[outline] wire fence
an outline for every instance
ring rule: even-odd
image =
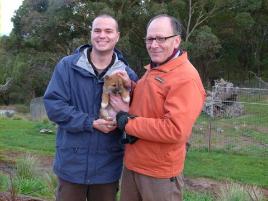
[[[202,112],[194,126],[192,131],[192,135],[190,141],[190,150],[197,150],[218,151],[231,152],[245,154],[255,154],[268,156],[268,89],[254,88],[222,87],[213,87],[212,89],[211,96],[207,97],[205,112]],[[38,98],[31,101],[31,112],[33,120],[39,120],[47,117],[43,104],[42,98]]]
[[[210,100],[206,102],[206,112],[202,112],[195,125],[194,124],[192,135],[190,140],[191,148],[189,149],[196,150],[221,151],[228,152],[232,152],[244,154],[255,154],[268,156],[268,89],[250,88],[225,88],[213,87]],[[232,92],[227,96],[221,99],[219,94],[223,94],[228,90]]]

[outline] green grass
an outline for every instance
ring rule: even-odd
[[[9,179],[8,175],[4,174],[0,172],[0,192],[6,191],[6,190],[8,187],[8,183]]]
[[[43,180],[42,178],[27,179],[23,178],[15,178],[14,183],[16,189],[18,194],[29,195],[39,197],[51,197],[54,195],[50,193],[49,189],[46,184]]]
[[[260,156],[238,155],[222,153],[212,152],[203,152],[191,151],[188,152],[185,166],[185,176],[198,177],[205,177],[212,178],[218,180],[230,180],[240,182],[245,184],[249,184],[256,185],[264,187],[268,187],[268,173],[267,169],[268,165],[268,158]]]
[[[242,154],[226,153],[217,149],[219,151],[208,152],[204,151],[197,151],[191,147],[188,153],[184,172],[185,176],[193,177],[206,177],[221,181],[232,181],[255,185],[268,188],[268,171],[267,173],[268,162],[267,155],[259,154],[264,152],[262,147],[259,151],[258,147],[246,147],[249,149],[254,149],[254,154],[245,154],[249,152],[246,152]],[[5,153],[10,152],[34,153],[34,155],[53,155],[55,148],[55,135],[40,134],[39,131],[42,128],[55,128],[49,121],[38,122],[34,122],[21,119],[4,119],[0,119],[0,152],[4,153],[0,157],[1,160],[5,160]],[[41,185],[39,180],[23,179],[18,182],[18,187],[22,193],[34,195],[46,195],[52,196],[54,189],[43,189],[43,191],[38,190]],[[184,201],[209,201],[213,200],[212,196],[208,194],[200,194],[196,192],[190,192],[186,191],[184,195]],[[233,143],[234,144],[227,144],[231,149],[240,141],[236,141],[231,137],[239,136],[239,131],[233,131],[229,128],[224,128]],[[260,134],[249,131],[243,137],[252,137],[256,140],[267,139],[268,137],[262,133]],[[207,116],[202,114],[199,120],[199,124],[205,128],[207,125]],[[226,120],[219,120],[220,123],[225,122],[221,125],[233,126],[234,119],[228,119]],[[51,183],[57,183],[50,178],[47,180]],[[4,178],[6,177],[0,175],[0,180]],[[200,134],[200,141],[204,136]],[[2,187],[4,187],[6,182],[3,182]],[[198,131],[199,128],[193,129]],[[205,131],[200,131],[201,133]]]
[[[188,191],[184,191],[183,194],[183,200],[186,201],[214,201],[213,196],[207,193],[203,193]]]
[[[23,152],[37,153],[42,154],[53,155],[55,150],[54,146],[55,139],[55,135],[40,134],[39,131],[42,126],[42,123],[29,121],[21,119],[22,120],[17,120],[2,118],[0,118],[0,151],[9,151],[9,150],[14,152],[18,151]],[[44,127],[47,127],[46,123],[43,123]]]

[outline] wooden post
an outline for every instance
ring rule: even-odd
[[[211,128],[212,130],[211,125],[211,118],[210,118],[208,126],[208,152],[210,152],[211,148]]]

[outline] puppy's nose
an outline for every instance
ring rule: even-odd
[[[119,92],[119,88],[115,88],[113,91],[114,94],[118,94]]]

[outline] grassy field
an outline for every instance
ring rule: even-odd
[[[214,179],[220,181],[231,181],[240,182],[246,184],[253,184],[262,187],[268,187],[268,158],[263,148],[258,149],[254,149],[254,152],[237,153],[233,151],[229,152],[226,152],[220,149],[216,151],[207,152],[206,149],[198,149],[191,147],[188,153],[185,168],[185,175],[192,178],[204,177]],[[0,162],[4,160],[8,160],[8,153],[32,153],[35,155],[52,156],[54,153],[55,134],[40,134],[40,129],[45,128],[51,128],[55,131],[55,126],[48,121],[36,122],[20,119],[14,119],[0,118]],[[207,194],[203,194],[196,192],[185,192],[184,197],[184,201],[212,201],[213,199],[211,195]],[[258,137],[252,136],[256,141],[265,138],[264,143],[268,136],[264,134],[264,136]],[[239,135],[234,132],[229,132],[228,137],[233,140],[236,135]],[[222,124],[230,125],[233,120],[222,120],[217,121],[225,123]],[[202,125],[206,119],[203,115],[197,122]]]
[[[45,128],[50,128],[53,126],[48,121],[40,122],[35,122],[19,119],[12,119],[0,118],[0,151],[22,152],[35,153],[49,155],[54,155],[54,150],[55,135],[40,134],[40,129]]]
[[[230,181],[234,181],[246,184],[259,185],[257,186],[268,187],[268,170],[267,172],[268,164],[268,159],[261,156],[240,155],[223,153],[211,152],[203,152],[191,151],[187,153],[187,158],[185,168],[185,176],[196,177],[205,177],[223,181],[225,180]]]

